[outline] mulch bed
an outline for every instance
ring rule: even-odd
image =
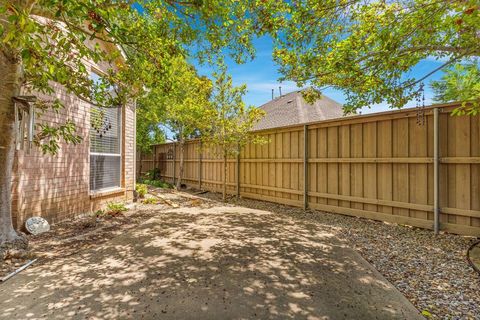
[[[252,208],[270,211],[312,221],[323,225],[331,232],[336,234],[350,246],[355,249],[381,273],[388,280],[411,301],[414,306],[427,318],[444,319],[480,319],[480,276],[468,265],[466,257],[466,250],[476,239],[450,234],[442,234],[435,236],[432,231],[360,218],[340,215],[311,210],[305,211],[299,208],[255,200],[230,198],[230,203]],[[199,195],[214,200],[221,201],[221,194],[209,193]]]

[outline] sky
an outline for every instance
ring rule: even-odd
[[[276,98],[279,94],[279,86],[282,86],[282,95],[299,89],[293,82],[279,82],[280,75],[272,58],[272,41],[267,36],[259,39],[254,40],[254,45],[257,51],[256,57],[253,61],[240,65],[232,61],[227,61],[228,70],[232,77],[235,85],[246,84],[248,91],[244,100],[248,105],[260,106],[265,103],[271,100],[271,90],[274,89]],[[412,71],[411,75],[417,78],[421,77],[442,64],[442,61],[437,61],[433,58],[421,61]],[[442,72],[438,72],[425,80],[425,101],[426,105],[431,104],[433,93],[428,84],[432,80],[440,79]],[[345,95],[340,91],[331,89],[327,89],[321,93],[340,103],[345,103]],[[388,105],[384,103],[378,105],[374,105],[369,108],[364,108],[361,110],[362,114],[389,110]],[[197,64],[196,66],[200,74],[210,76],[213,70],[209,67],[203,66]],[[413,101],[405,107],[415,107],[415,102]]]

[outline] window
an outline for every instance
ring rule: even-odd
[[[99,191],[119,187],[121,186],[121,116],[122,108],[104,108],[92,106],[90,112],[90,191]],[[92,73],[92,79],[98,82],[99,76]]]

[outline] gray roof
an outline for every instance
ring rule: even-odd
[[[343,115],[342,105],[324,95],[312,104],[308,104],[304,99],[300,91],[294,91],[270,101],[260,107],[258,107],[266,112],[265,116],[255,125],[253,129],[257,130],[273,128],[318,121],[342,117]]]

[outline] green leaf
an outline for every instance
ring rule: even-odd
[[[422,313],[422,315],[428,318],[432,318],[433,317],[432,315],[429,311],[425,310],[423,310]]]
[[[21,55],[23,60],[29,60],[31,56],[30,50],[28,49],[24,49],[23,51],[22,49]]]

